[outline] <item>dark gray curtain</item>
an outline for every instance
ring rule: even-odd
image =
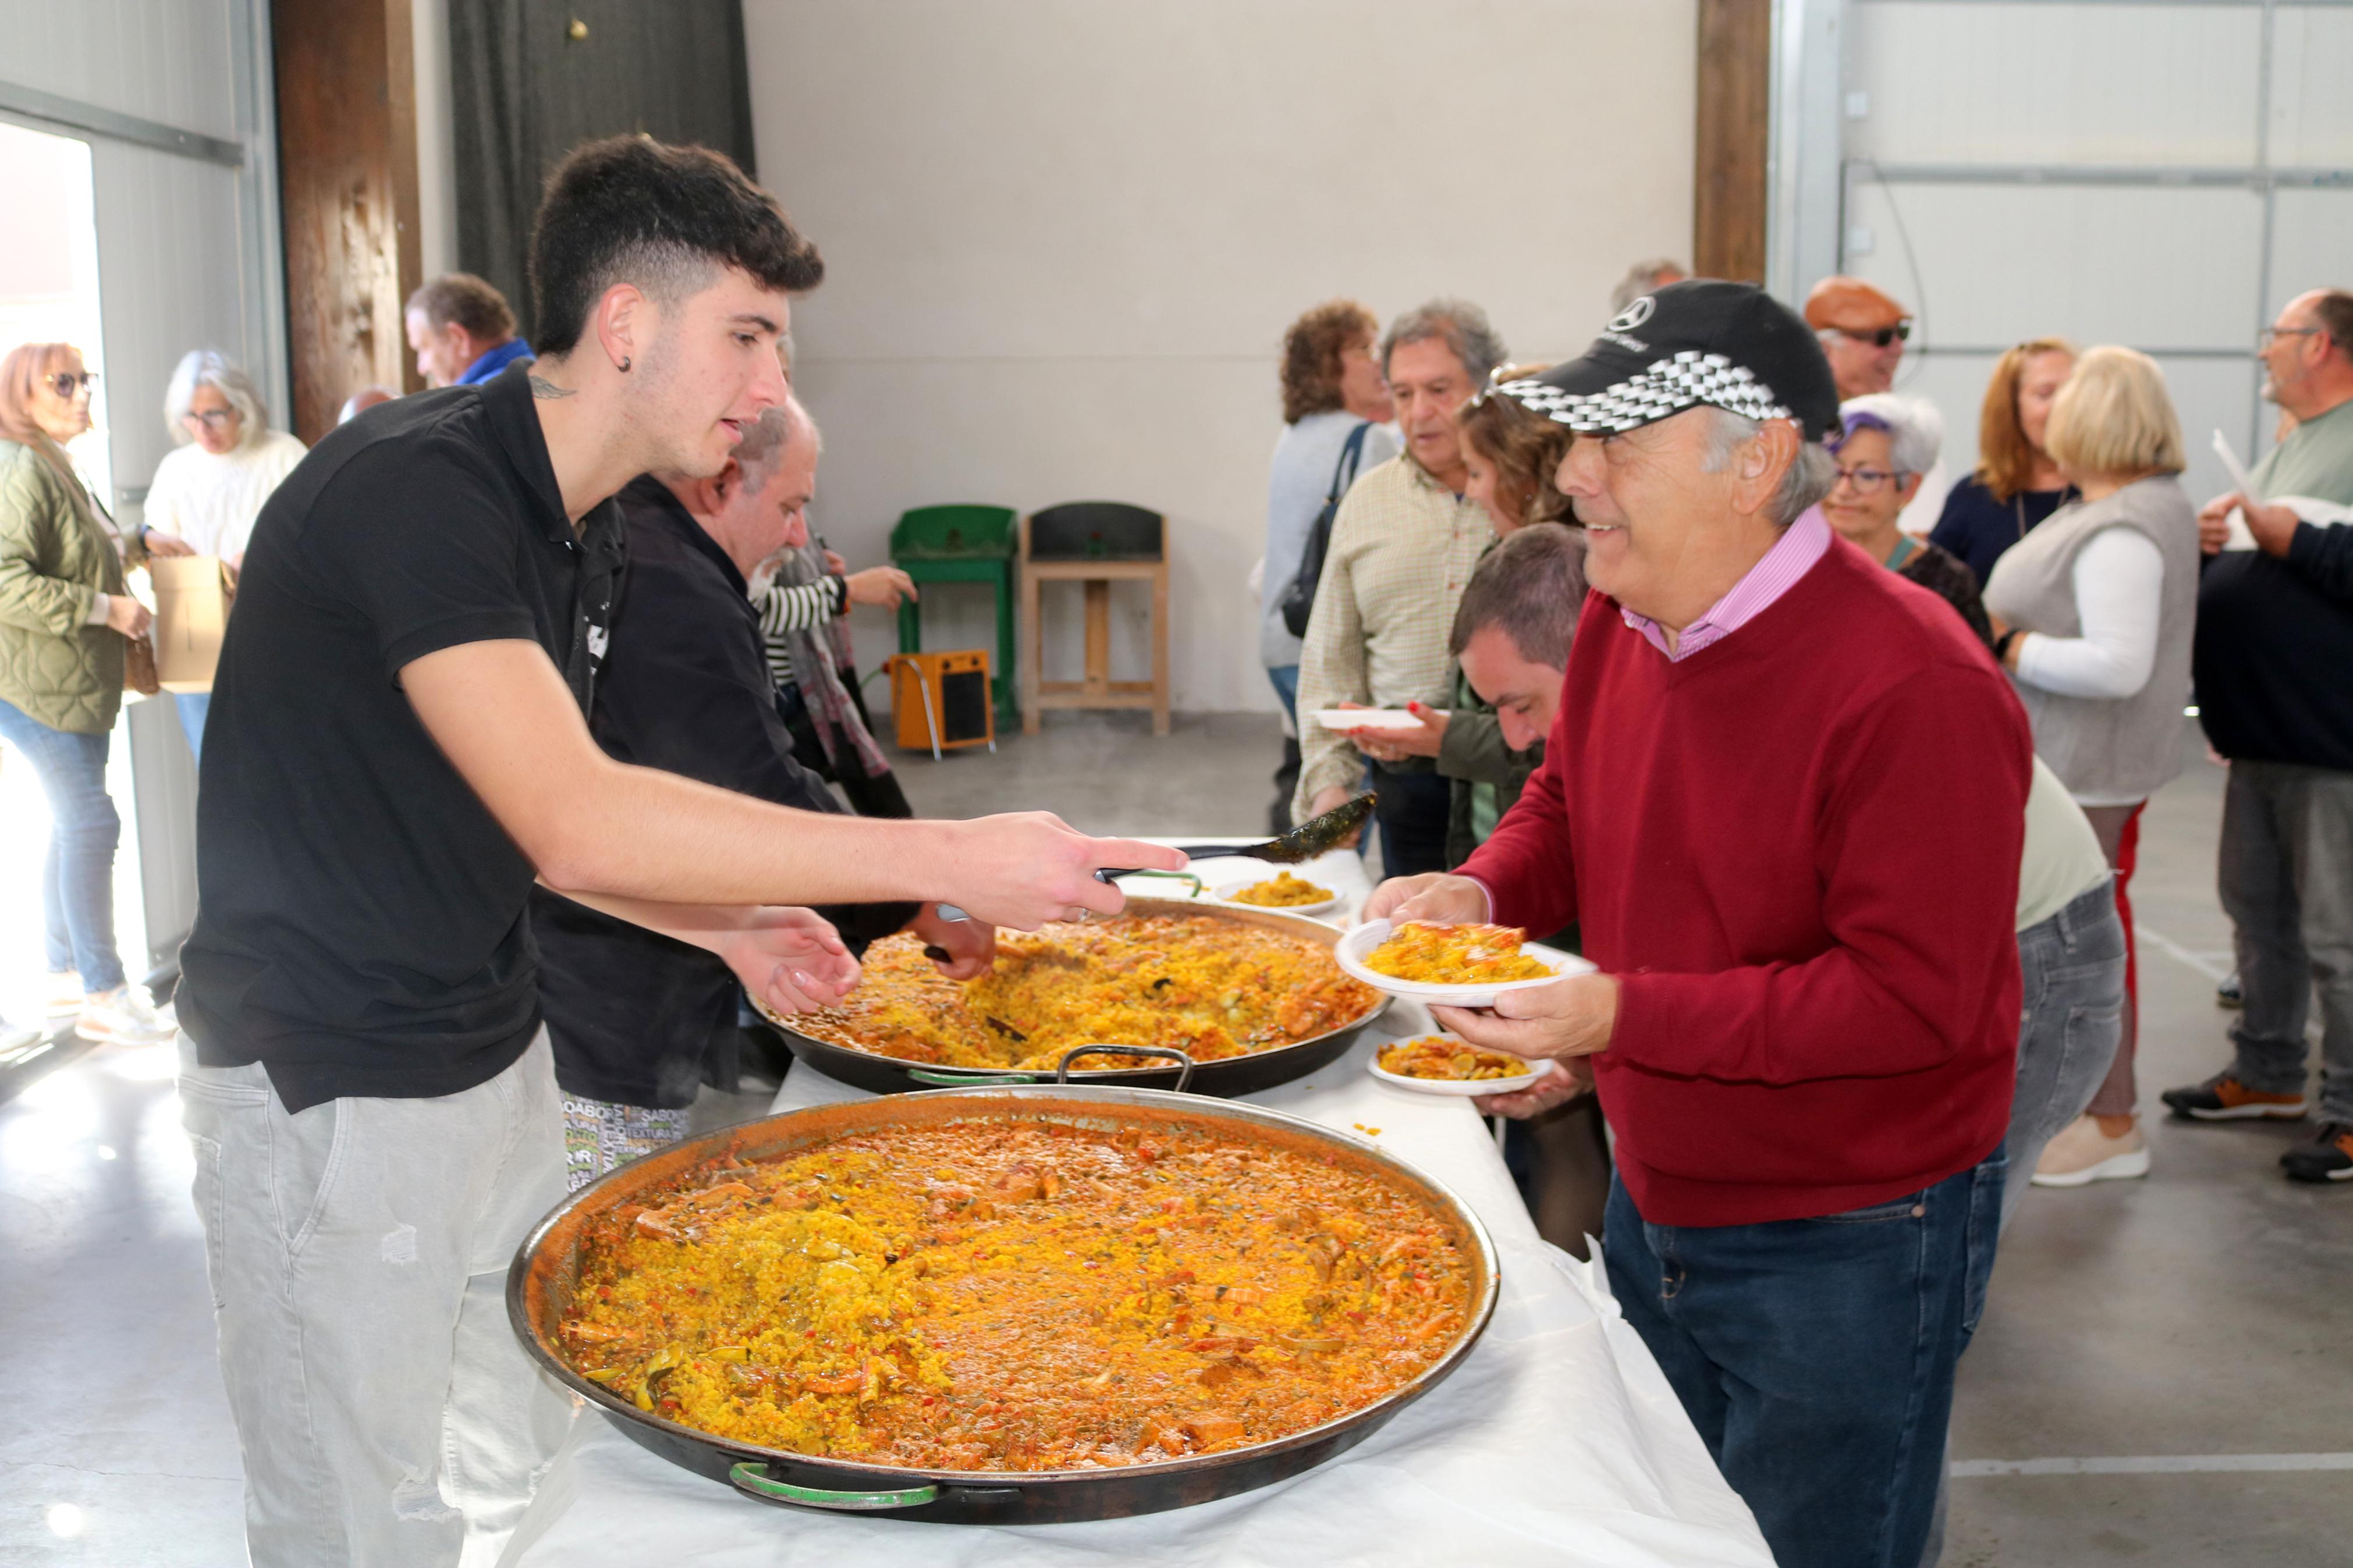
[[[486,278],[508,296],[530,337],[536,320],[525,277],[530,226],[544,178],[567,152],[582,142],[617,133],[643,132],[661,141],[711,146],[754,171],[752,124],[740,0],[452,0],[449,12],[459,267]],[[586,26],[586,37],[572,37],[575,22]]]

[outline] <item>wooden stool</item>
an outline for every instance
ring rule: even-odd
[[[1022,518],[1020,534],[1020,587],[1029,648],[1020,671],[1023,733],[1037,734],[1043,708],[1150,708],[1155,735],[1169,733],[1168,582],[1164,519],[1160,513],[1119,502],[1067,502]],[[1122,579],[1152,583],[1152,679],[1146,682],[1110,680],[1110,584]],[[1041,584],[1048,581],[1079,581],[1084,584],[1084,680],[1042,680]]]

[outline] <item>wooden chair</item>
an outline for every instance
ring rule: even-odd
[[[1168,574],[1163,514],[1123,503],[1085,500],[1044,509],[1021,520],[1019,562],[1020,591],[1028,648],[1020,668],[1023,733],[1038,733],[1041,710],[1048,708],[1150,708],[1155,736],[1169,733]],[[1077,581],[1084,584],[1084,680],[1042,680],[1041,584],[1050,581]],[[1152,584],[1152,679],[1147,681],[1110,680],[1110,584],[1124,580]]]

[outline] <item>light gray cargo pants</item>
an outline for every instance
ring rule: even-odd
[[[196,1152],[194,1195],[205,1229],[222,1371],[243,1451],[249,1551],[256,1568],[402,1568],[493,1563],[569,1425],[573,1402],[527,1359],[508,1325],[502,1295],[507,1265],[524,1234],[565,1192],[562,1120],[544,1030],[517,1062],[490,1081],[458,1094],[422,1100],[346,1098],[288,1114],[262,1068],[207,1068],[181,1035],[183,1118]]]

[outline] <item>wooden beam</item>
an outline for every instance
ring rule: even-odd
[[[411,0],[275,0],[270,11],[276,79],[294,431],[313,444],[333,426],[340,404],[353,393],[373,384],[407,392],[421,389],[405,339],[402,305],[422,280]]]
[[[1762,283],[1766,274],[1768,154],[1769,151],[1772,0],[1698,0],[1694,265],[1699,276]]]

